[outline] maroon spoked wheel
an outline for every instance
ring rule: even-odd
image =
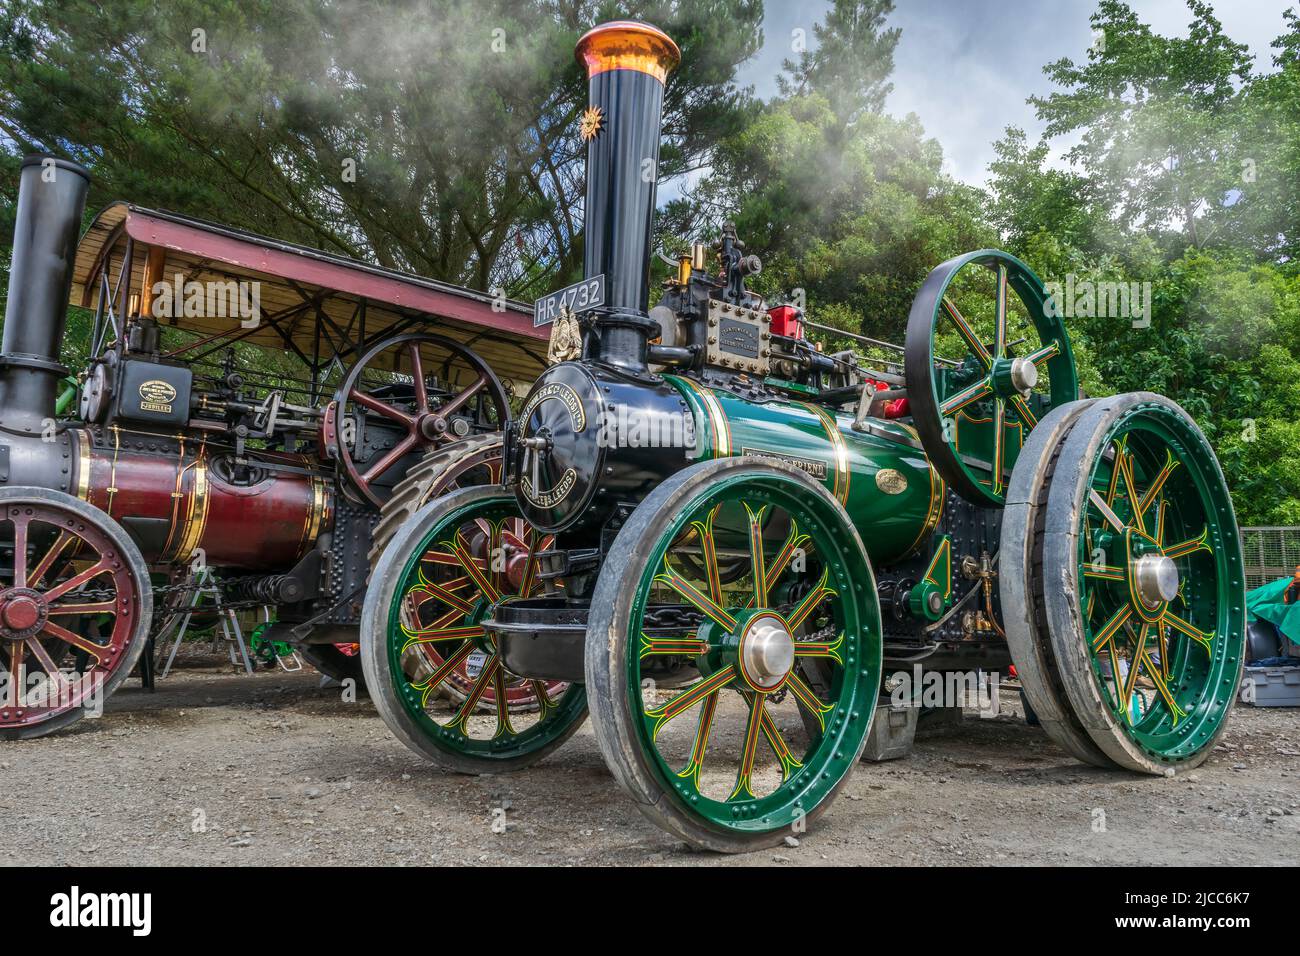
[[[467,542],[469,558],[500,574],[502,592],[527,596],[540,592],[541,586],[535,580],[525,595],[523,585],[534,554],[548,550],[554,543],[554,536],[538,533],[521,518],[509,518],[495,530],[499,535],[499,555],[491,557],[494,528],[485,519],[477,519],[459,530]],[[431,586],[426,590],[417,588],[405,599],[399,612],[402,620],[412,631],[419,631],[429,618],[429,606],[452,617],[461,610],[454,602],[449,613],[439,597],[451,601],[454,596],[469,604],[476,603],[472,582],[465,581],[454,564],[448,565],[456,575],[452,584],[443,583],[438,573],[444,569],[444,559],[435,553],[424,558]],[[549,701],[560,698],[569,686],[569,682],[554,680],[530,680],[508,675],[501,685],[510,711],[533,711],[541,705],[537,690],[543,687]],[[473,692],[489,655],[479,650],[463,657],[453,668],[438,691],[456,703],[462,702]],[[435,643],[423,643],[417,649],[429,674],[439,672],[446,662]],[[495,681],[481,692],[478,709],[487,712],[496,712],[498,685]]]
[[[370,559],[373,568],[393,538],[426,504],[455,491],[471,487],[500,484],[502,475],[502,437],[499,432],[464,440],[431,452],[410,470],[391,498],[383,507],[381,520],[374,532]],[[514,574],[511,585],[520,585],[527,555],[532,548],[533,532],[519,519],[511,519],[502,529],[501,539],[506,575]],[[479,658],[472,655],[460,662],[446,680],[435,688],[434,693],[459,704],[471,693],[478,674]],[[533,682],[509,680],[504,686],[511,711],[532,710],[539,705]],[[433,673],[443,665],[444,659],[435,645],[422,645],[420,652]],[[479,560],[486,557],[486,533],[481,522],[479,532],[470,534],[471,546],[480,549]],[[484,691],[478,707],[484,711],[494,711],[496,689],[494,684]],[[542,681],[542,685],[551,698],[557,698],[568,685],[560,681]],[[552,545],[553,537],[538,537],[539,550]],[[412,605],[404,613],[418,616],[418,609]]]
[[[147,568],[136,546],[117,523],[99,510],[60,491],[17,487],[0,489],[0,738],[15,739],[38,737],[64,727],[96,711],[135,666],[144,647],[150,624],[151,601]]]
[[[471,350],[452,340],[429,334],[409,334],[392,337],[367,351],[350,370],[336,394],[339,409],[334,451],[351,486],[374,505],[383,506],[413,452],[424,452],[479,433],[502,429],[510,416],[508,394],[490,367]]]

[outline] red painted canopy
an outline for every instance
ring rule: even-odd
[[[238,342],[295,353],[310,365],[340,359],[344,364],[385,335],[416,331],[434,332],[467,344],[484,357],[501,377],[529,384],[545,366],[548,328],[533,328],[531,306],[512,300],[496,301],[485,293],[408,274],[213,223],[119,202],[100,211],[82,237],[77,254],[71,303],[90,308],[112,301],[116,314],[138,314],[151,305],[157,283],[221,282],[257,282],[260,318],[256,328],[244,328],[238,315],[183,315],[159,319],[217,347]]]

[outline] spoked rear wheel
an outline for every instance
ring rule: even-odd
[[[999,580],[1004,629],[1024,694],[1040,724],[1058,744],[1082,761],[1103,767],[1111,764],[1076,717],[1056,672],[1049,630],[1041,603],[1042,554],[1041,537],[1045,522],[1047,484],[1059,460],[1059,446],[1093,401],[1083,400],[1056,407],[1031,432],[1021,452],[1008,489],[1000,537]]]
[[[861,754],[874,710],[881,672],[881,628],[871,568],[860,539],[839,504],[819,484],[792,468],[727,458],[690,467],[664,482],[639,506],[614,542],[594,592],[586,642],[587,691],[597,740],[613,774],[655,824],[702,848],[737,853],[776,843],[825,811]],[[686,688],[660,689],[655,678],[673,657],[690,663],[701,677]],[[747,554],[745,575],[724,582],[718,555]],[[817,683],[808,679],[807,664],[822,665]],[[801,716],[807,714],[812,732],[805,732]]]
[[[585,693],[580,685],[526,679],[510,673],[482,623],[500,600],[536,595],[540,590],[536,554],[549,540],[524,523],[513,495],[495,486],[456,491],[424,507],[397,532],[376,565],[363,610],[361,629],[362,663],[371,696],[388,726],[406,745],[444,768],[462,773],[485,773],[521,769],[551,753],[579,727],[586,714]],[[439,699],[446,684],[457,686],[456,701]]]
[[[1232,504],[1215,456],[1195,423],[1171,400],[1149,393],[1132,393],[1098,401],[1083,413],[1057,450],[1036,545],[1042,570],[1035,584],[1051,646],[1052,671],[1082,728],[1112,765],[1158,774],[1196,766],[1209,754],[1234,702],[1244,658],[1245,618],[1243,563]]]
[[[147,569],[137,548],[119,525],[98,509],[58,491],[32,488],[0,488],[0,661],[0,739],[21,739],[41,736],[74,723],[107,698],[132,671],[145,645],[151,617],[150,587]]]

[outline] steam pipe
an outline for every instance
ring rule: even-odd
[[[647,343],[660,329],[648,316],[649,272],[664,93],[667,75],[681,61],[679,48],[667,35],[653,26],[632,21],[615,21],[595,27],[579,40],[575,54],[588,73],[589,106],[582,119],[581,134],[587,142],[584,278],[606,275],[606,302],[596,312],[584,346],[584,356],[635,375],[647,371]]]
[[[9,286],[0,356],[0,427],[38,433],[44,419],[54,417],[58,381],[67,372],[59,363],[60,345],[63,339],[76,250],[90,179],[88,171],[76,163],[35,153],[24,158],[21,168]]]

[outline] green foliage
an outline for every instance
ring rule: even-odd
[[[11,0],[0,12],[0,176],[12,191],[20,151],[40,147],[91,165],[97,179],[91,205],[116,197],[170,208],[452,281],[528,297],[570,281],[581,267],[581,152],[574,125],[586,93],[570,51],[583,29],[603,19],[633,15],[659,24],[681,43],[684,63],[668,87],[661,178],[698,171],[694,185],[659,217],[663,247],[712,238],[727,218],[766,266],[752,285],[772,301],[802,294],[815,322],[899,342],[913,297],[928,271],[947,257],[996,245],[1021,257],[1046,281],[1150,283],[1150,327],[1125,316],[1084,315],[1068,319],[1082,386],[1091,396],[1141,389],[1167,393],[1195,416],[1218,451],[1243,523],[1300,523],[1300,64],[1300,15],[1289,10],[1270,64],[1258,64],[1224,31],[1206,0],[1188,0],[1188,37],[1161,37],[1120,0],[1100,0],[1091,22],[1098,40],[1090,50],[1044,67],[1053,89],[1032,99],[1047,127],[1040,143],[1012,127],[997,142],[987,191],[965,186],[943,173],[941,145],[916,120],[883,113],[899,32],[887,26],[891,0],[835,0],[806,50],[786,64],[779,96],[760,104],[734,85],[735,70],[761,43],[762,0],[639,0],[614,7],[601,0],[556,4],[543,0],[177,0]],[[1049,140],[1070,138],[1069,168],[1049,166]],[[0,195],[0,235],[9,240],[12,196]],[[206,51],[194,51],[194,28],[205,29]],[[848,346],[850,339],[825,335],[828,350]],[[357,160],[355,183],[342,174],[347,159]],[[506,48],[491,47],[499,27]]]
[[[514,296],[540,293],[570,278],[581,268],[580,206],[583,156],[576,121],[586,99],[585,82],[571,52],[581,32],[616,12],[596,0],[557,4],[539,0],[184,0],[11,0],[0,13],[0,134],[12,141],[11,153],[40,148],[84,162],[95,173],[94,203],[118,198],[168,208],[485,290],[498,285]],[[666,140],[660,173],[665,178],[699,166],[716,137],[735,129],[748,99],[733,83],[735,68],[761,44],[759,0],[638,0],[616,11],[658,23],[680,40],[684,64],[665,101]]]
[[[1064,59],[1044,68],[1050,78],[1067,89],[1033,99],[1050,135],[1078,134],[1071,170],[1047,168],[1047,142],[1030,145],[1021,131],[1012,129],[996,145],[988,207],[1008,247],[1049,281],[1150,283],[1151,327],[1137,329],[1129,317],[1083,317],[1070,320],[1071,337],[1089,365],[1082,374],[1090,394],[1141,389],[1170,395],[1194,415],[1219,455],[1243,524],[1295,523],[1300,516],[1300,299],[1294,253],[1300,240],[1300,22],[1294,12],[1285,13],[1287,32],[1275,42],[1274,73],[1256,74],[1244,47],[1225,36],[1208,3],[1187,0],[1191,19],[1188,39],[1159,37],[1118,0],[1102,0],[1091,22],[1099,42],[1083,66]]]

